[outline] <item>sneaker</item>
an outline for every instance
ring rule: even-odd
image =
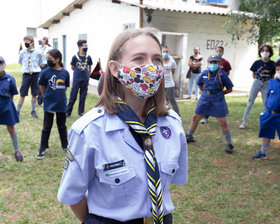
[[[185,99],[191,99],[191,96],[189,96]]]
[[[38,118],[38,116],[36,112],[37,111],[31,111],[31,116],[36,117],[34,118]]]
[[[23,157],[21,153],[19,151],[15,153],[15,158],[17,162],[22,162],[23,161]]]
[[[208,118],[207,120],[204,116],[200,121],[201,124],[206,124],[208,122]]]
[[[254,156],[251,158],[254,160],[263,160],[267,159],[266,154],[263,154],[261,151],[259,152]]]
[[[80,115],[81,117],[85,114],[83,113],[79,113],[79,117]]]
[[[243,121],[240,125],[239,128],[241,129],[245,129],[245,124],[247,123]]]
[[[193,136],[194,135],[186,135],[186,140],[189,144],[189,142],[194,142],[195,140]]]
[[[44,149],[42,150],[40,149],[38,154],[37,157],[38,160],[41,159],[45,158],[46,150]]]
[[[225,152],[228,153],[232,154],[233,152],[234,145],[233,147],[233,145],[228,143],[224,148]]]

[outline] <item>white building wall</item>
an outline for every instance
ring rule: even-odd
[[[225,48],[224,58],[228,60],[231,63],[232,69],[230,76],[235,86],[234,90],[249,90],[252,82],[251,77],[250,67],[254,60],[256,59],[257,47],[253,45],[249,45],[245,42],[239,42],[235,44],[231,43],[231,38],[224,30],[222,26],[226,20],[226,16],[222,16],[205,14],[189,14],[177,12],[163,11],[154,11],[152,14],[152,21],[148,25],[146,15],[144,19],[144,26],[151,26],[155,27],[161,31],[170,32],[187,33],[188,37],[186,55],[187,61],[193,53],[193,48],[197,46],[200,47],[201,53],[203,57],[203,64],[202,69],[207,69],[207,60],[210,54],[214,53],[217,46],[221,45]],[[181,82],[186,83],[185,75],[188,69],[188,65],[182,71],[183,73]],[[178,77],[176,77],[176,83],[178,83]]]
[[[41,24],[64,8],[74,0],[23,0],[9,0],[7,1],[1,1],[1,9],[0,18],[1,24],[0,47],[0,55],[3,56],[7,64],[13,64],[18,63],[19,51],[20,44],[23,42],[23,38],[27,33],[27,27],[37,28]],[[47,36],[47,31],[42,29],[37,29],[37,37],[35,37],[35,43],[37,48],[37,40],[43,36]]]
[[[139,8],[131,6],[116,4],[111,2],[111,0],[95,0],[93,1],[89,1],[84,4],[82,9],[77,9],[71,12],[69,16],[64,16],[61,20],[59,24],[54,25],[49,28],[49,38],[52,44],[53,38],[58,38],[58,49],[63,53],[62,44],[62,35],[66,35],[67,40],[66,53],[63,57],[66,57],[66,69],[71,72],[70,63],[73,55],[77,53],[78,49],[77,44],[79,34],[87,34],[87,39],[89,48],[88,53],[93,59],[94,67],[98,58],[100,57],[103,69],[105,69],[110,48],[114,39],[123,29],[123,24],[128,23],[134,23],[137,29],[139,26]]]
[[[238,11],[240,4],[240,0],[226,0],[225,4],[229,6],[227,7],[231,9],[231,10],[235,10]]]

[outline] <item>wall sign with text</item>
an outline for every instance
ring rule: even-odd
[[[209,50],[214,50],[219,46],[223,46],[224,42],[223,40],[207,40],[206,45],[206,49]]]

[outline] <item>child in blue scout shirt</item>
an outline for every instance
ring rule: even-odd
[[[79,40],[77,43],[79,50],[77,54],[72,57],[71,66],[72,70],[74,71],[73,76],[73,81],[71,90],[70,94],[70,98],[67,107],[67,117],[71,115],[73,107],[77,98],[77,95],[80,90],[79,102],[78,113],[81,117],[82,116],[84,112],[86,97],[87,95],[89,78],[91,73],[92,60],[90,56],[91,55],[87,55],[88,48],[87,41],[85,40]]]
[[[41,138],[41,143],[37,159],[41,159],[45,157],[45,152],[48,147],[49,149],[48,142],[51,130],[53,123],[54,113],[56,113],[56,120],[60,138],[62,147],[65,150],[68,144],[67,136],[66,117],[66,107],[67,103],[66,92],[66,88],[69,87],[69,75],[68,71],[63,68],[62,59],[62,55],[59,50],[55,49],[51,49],[47,54],[47,62],[48,68],[43,71],[40,75],[38,83],[43,97],[44,107],[44,121]]]
[[[17,114],[13,101],[13,96],[17,94],[18,94],[15,79],[11,76],[5,73],[4,68],[5,70],[5,61],[0,55],[0,125],[6,125],[9,133],[11,137],[14,149],[15,157],[15,158],[17,162],[21,162],[23,161],[23,157],[20,151],[19,150],[19,145],[18,138],[14,125],[19,122],[18,114]]]
[[[266,110],[264,113],[261,113],[260,120],[260,126],[259,137],[263,138],[261,147],[261,151],[256,154],[256,155],[251,158],[254,160],[263,160],[267,158],[266,156],[266,152],[269,146],[271,139],[275,139],[275,131],[279,132],[278,133],[278,137],[280,138],[280,61],[275,62],[276,73],[276,77],[275,79],[271,79],[268,83],[267,91]]]
[[[219,56],[215,55],[211,55],[208,60],[209,64],[207,70],[203,71],[198,80],[197,83],[202,93],[197,105],[192,121],[190,128],[186,136],[187,142],[194,142],[194,138],[193,135],[197,127],[200,120],[203,116],[211,116],[216,117],[218,123],[222,130],[225,137],[227,143],[224,149],[228,153],[233,153],[233,147],[231,139],[231,135],[227,124],[226,117],[228,113],[228,108],[225,99],[224,95],[230,93],[232,90],[233,85],[228,76],[226,72],[219,70]],[[227,90],[223,90],[225,86]]]
[[[42,64],[42,57],[41,53],[34,48],[34,39],[32,36],[28,35],[24,37],[24,40],[26,49],[21,50],[20,53],[19,60],[19,64],[21,64],[21,70],[23,74],[21,87],[20,88],[20,97],[18,102],[17,109],[18,114],[20,114],[20,111],[24,102],[25,98],[28,94],[28,91],[31,86],[31,93],[32,97],[31,102],[31,116],[38,118],[37,114],[35,110],[36,103],[36,99],[39,91],[39,88],[37,84],[40,71],[41,71],[40,65]]]
[[[274,77],[275,71],[274,61],[270,60],[270,57],[274,56],[273,55],[273,50],[271,46],[266,44],[263,44],[259,49],[259,55],[261,59],[254,62],[250,69],[253,73],[253,78],[254,80],[251,88],[250,93],[249,99],[243,115],[242,122],[239,127],[240,129],[244,129],[247,121],[248,116],[257,96],[259,92],[261,92],[263,104],[264,111],[266,110],[265,106],[266,102],[267,90],[268,81]]]
[[[135,224],[142,223],[148,219],[157,224],[172,224],[172,218],[171,213],[174,209],[169,191],[170,183],[179,184],[187,184],[187,148],[185,136],[180,117],[173,110],[166,108],[165,93],[163,82],[163,72],[160,42],[150,30],[146,28],[134,30],[130,29],[125,31],[118,36],[112,45],[106,70],[103,92],[97,103],[97,107],[90,111],[74,123],[69,133],[69,144],[64,165],[64,171],[58,194],[59,201],[70,206],[76,216],[86,224],[113,224],[118,223]]]

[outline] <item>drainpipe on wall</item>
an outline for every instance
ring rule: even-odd
[[[140,12],[139,21],[140,19],[139,23],[139,27],[142,28],[143,26],[143,9],[144,8],[140,7]],[[140,0],[140,5],[143,5],[143,0]]]

